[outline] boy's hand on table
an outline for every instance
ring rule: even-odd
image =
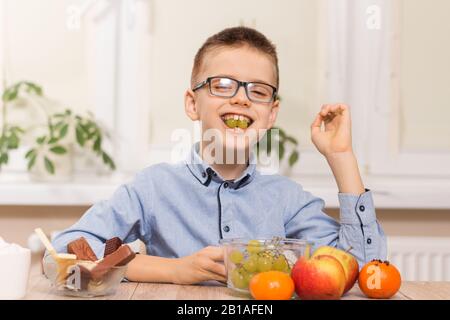
[[[337,183],[340,193],[360,194],[366,192],[359,172],[357,161],[352,148],[351,123],[350,111],[348,106],[344,104],[324,104],[311,125],[311,137],[312,141],[320,153],[324,155],[331,168]],[[324,125],[322,130],[322,122]]]
[[[209,246],[189,256],[176,259],[175,270],[173,283],[180,284],[193,284],[206,281],[215,280],[217,281],[226,282],[226,270],[223,263],[224,259],[224,252],[223,248],[211,246]]]

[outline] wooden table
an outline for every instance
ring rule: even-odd
[[[163,300],[189,300],[206,299],[223,300],[250,299],[247,296],[235,293],[224,286],[175,285],[169,284],[143,283],[129,283],[123,282],[120,286],[115,295],[95,298],[93,299],[143,300],[141,299],[150,300],[156,299]],[[403,300],[450,300],[450,282],[403,282],[400,291],[390,299]],[[78,299],[80,298],[59,295],[52,293],[50,281],[41,274],[41,269],[37,266],[33,266],[30,273],[30,277],[28,287],[28,292],[25,299],[31,299],[35,300],[50,299],[58,300],[63,299]],[[352,290],[342,297],[343,300],[358,300],[367,299],[361,292],[356,284]]]

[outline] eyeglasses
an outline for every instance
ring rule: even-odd
[[[268,103],[272,102],[276,98],[277,88],[265,83],[257,82],[245,82],[239,81],[235,79],[226,77],[208,77],[208,78],[195,86],[192,90],[195,91],[199,89],[208,84],[210,93],[215,96],[223,97],[228,98],[234,97],[237,93],[242,85],[245,89],[246,94],[249,100],[256,103]]]

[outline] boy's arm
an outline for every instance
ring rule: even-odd
[[[128,280],[142,282],[153,282],[183,284],[194,284],[213,280],[222,282],[226,282],[226,271],[223,263],[224,257],[224,250],[220,247],[209,246],[198,251],[191,255],[180,258],[167,258],[145,255],[137,255],[128,265],[126,276]]]
[[[151,202],[148,195],[152,193],[148,189],[150,184],[148,184],[142,172],[136,176],[133,182],[121,186],[117,189],[109,200],[101,201],[97,203],[87,210],[80,220],[70,227],[57,235],[52,241],[53,245],[58,252],[67,252],[67,244],[72,241],[80,237],[85,237],[99,259],[103,257],[105,240],[115,237],[119,237],[126,243],[140,239],[144,241],[150,236],[149,218],[151,210]],[[150,192],[141,191],[146,190]]]
[[[345,193],[359,195],[365,192],[365,189],[362,181],[357,162],[355,155],[351,152],[346,152],[342,153],[338,153],[329,155],[326,158],[335,178],[340,193]]]
[[[144,171],[138,174],[133,182],[119,187],[109,200],[100,202],[91,207],[77,223],[56,236],[52,243],[56,250],[61,253],[66,252],[68,243],[82,236],[88,241],[98,258],[102,258],[104,253],[104,243],[108,238],[119,237],[125,243],[140,239],[146,244],[150,243],[152,213],[153,211],[151,197],[154,193],[151,181]],[[137,255],[128,265],[126,277],[131,281],[154,282],[164,282],[184,284],[189,284],[212,280],[224,282],[226,273],[223,263],[223,249],[218,247],[207,247],[191,255],[180,258],[167,258],[145,255]]]
[[[308,192],[303,190],[301,186],[296,184],[296,187],[290,189],[294,192],[286,197],[292,199],[287,207],[285,224],[286,236],[289,238],[294,238],[305,239],[314,242],[314,250],[321,246],[332,246],[344,250],[351,248],[350,253],[357,258],[360,268],[366,263],[374,259],[380,259],[385,260],[387,251],[385,235],[381,226],[377,221],[371,191],[367,190],[363,193],[359,195],[344,193],[339,193],[338,197],[340,205],[340,223],[324,212],[324,201]]]
[[[322,199],[317,198],[301,189],[296,197],[303,200],[291,209],[290,220],[286,227],[288,233],[297,237],[305,237],[315,242],[315,247],[326,245],[335,246],[345,250],[352,248],[351,253],[355,255],[361,267],[366,262],[376,258],[384,259],[386,255],[386,240],[383,230],[377,221],[371,192],[364,187],[360,174],[356,158],[352,149],[351,124],[350,112],[348,106],[343,104],[323,105],[311,126],[311,138],[318,151],[324,155],[333,173],[339,189],[340,215],[340,224],[323,212],[324,203]]]

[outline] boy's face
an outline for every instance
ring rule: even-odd
[[[221,145],[227,149],[243,149],[248,150],[249,146],[254,144],[258,139],[262,138],[261,133],[273,126],[279,107],[279,100],[266,103],[253,102],[246,95],[245,88],[241,86],[235,96],[228,98],[211,95],[208,84],[194,92],[190,89],[185,92],[185,112],[193,121],[200,120],[202,125],[202,134],[213,128],[221,135]],[[198,84],[209,77],[223,76],[246,82],[250,81],[266,83],[276,88],[276,78],[274,62],[268,56],[252,48],[244,46],[237,48],[226,48],[214,49],[206,55],[196,80]],[[244,126],[249,125],[246,129],[230,129],[228,118],[237,119],[238,117],[246,122]],[[236,142],[241,136],[252,137],[251,139],[245,139],[245,144],[236,146]],[[254,138],[252,134],[260,134]]]

